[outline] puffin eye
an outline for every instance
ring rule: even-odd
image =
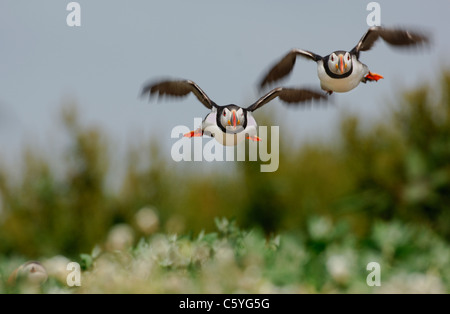
[[[225,117],[226,115],[225,109],[223,112],[223,116]]]
[[[334,61],[334,55],[331,55],[331,58],[330,58],[333,63]]]
[[[350,61],[350,54],[347,55],[347,60]]]

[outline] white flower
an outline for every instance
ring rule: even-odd
[[[71,261],[67,258],[61,255],[58,255],[43,261],[43,264],[46,268],[50,276],[55,278],[61,282],[66,282],[67,275],[69,274],[69,271],[67,271],[67,266]]]
[[[327,259],[326,264],[327,269],[333,279],[337,282],[342,284],[348,282],[349,277],[350,275],[349,264],[349,260],[343,255],[339,255],[335,254],[337,255],[332,255]]]
[[[135,216],[135,221],[139,229],[145,234],[151,234],[157,231],[159,226],[159,219],[156,210],[152,207],[144,207],[137,212]]]
[[[126,224],[120,224],[113,226],[111,230],[109,231],[107,239],[106,244],[107,249],[111,251],[121,251],[131,247],[134,241],[134,233],[132,228]]]
[[[308,227],[310,235],[314,240],[323,240],[328,239],[332,230],[332,223],[328,218],[324,217],[315,217],[309,221]]]
[[[446,290],[441,278],[435,275],[431,274],[412,273],[410,274],[402,273],[392,277],[386,282],[382,281],[381,286],[377,289],[376,293],[383,293],[392,294],[396,293],[409,294],[445,294]]]

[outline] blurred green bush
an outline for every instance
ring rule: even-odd
[[[297,149],[284,142],[280,141],[280,167],[275,173],[260,173],[259,163],[238,162],[217,181],[217,173],[195,174],[181,163],[176,166],[161,153],[159,144],[152,140],[144,147],[131,147],[126,161],[126,171],[118,191],[108,188],[107,179],[110,172],[111,158],[106,135],[94,127],[83,127],[73,106],[66,108],[62,115],[65,129],[72,142],[58,168],[64,171],[58,173],[50,160],[35,150],[29,149],[24,153],[22,177],[17,181],[6,166],[0,167],[0,189],[2,212],[0,219],[0,256],[25,256],[29,258],[59,254],[75,257],[84,252],[90,252],[94,246],[105,241],[111,226],[123,223],[134,227],[138,239],[146,233],[136,227],[135,214],[144,207],[151,206],[158,211],[160,232],[184,234],[213,231],[215,217],[234,217],[242,228],[260,228],[268,238],[280,232],[294,232],[303,236],[311,254],[319,254],[334,235],[330,227],[345,224],[345,232],[352,235],[359,244],[368,248],[377,247],[372,235],[382,232],[380,223],[395,222],[400,232],[410,225],[430,230],[446,243],[450,240],[450,72],[443,74],[440,87],[424,86],[402,94],[387,119],[363,131],[359,119],[346,116],[341,125],[338,142],[332,145],[316,144],[305,145]],[[313,217],[326,217],[312,225]],[[317,266],[311,263],[311,272]]]

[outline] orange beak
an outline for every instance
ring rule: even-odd
[[[339,58],[339,68],[341,73],[345,72],[344,71],[344,65],[343,56],[341,53],[339,56],[340,60]]]
[[[234,110],[233,109],[232,114],[233,127],[236,128],[237,123],[236,122],[236,111]]]

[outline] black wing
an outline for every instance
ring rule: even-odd
[[[150,94],[150,96],[154,94],[163,95],[167,95],[179,97],[185,96],[192,92],[204,106],[211,110],[213,106],[214,107],[218,107],[218,105],[210,99],[202,89],[194,82],[190,80],[179,80],[175,81],[171,80],[157,82],[155,83],[147,84],[142,91],[142,95]]]
[[[393,29],[377,26],[369,28],[369,29],[360,40],[357,45],[353,48],[351,52],[355,54],[359,57],[359,51],[366,51],[372,48],[377,39],[381,37],[385,41],[390,45],[399,47],[416,46],[420,44],[424,44],[429,42],[429,38],[425,35],[418,32],[414,32],[399,28]]]
[[[275,98],[278,97],[284,102],[291,104],[305,102],[313,100],[313,99],[318,100],[326,98],[325,94],[321,92],[308,89],[304,89],[284,88],[280,87],[272,90],[258,100],[253,104],[246,109],[249,111],[253,111],[261,107]]]
[[[294,66],[297,56],[301,56],[312,60],[317,62],[322,59],[322,57],[309,51],[298,49],[292,49],[287,55],[271,68],[271,69],[268,73],[263,79],[260,84],[261,89],[267,84],[274,81],[278,80],[282,78],[291,72]]]

